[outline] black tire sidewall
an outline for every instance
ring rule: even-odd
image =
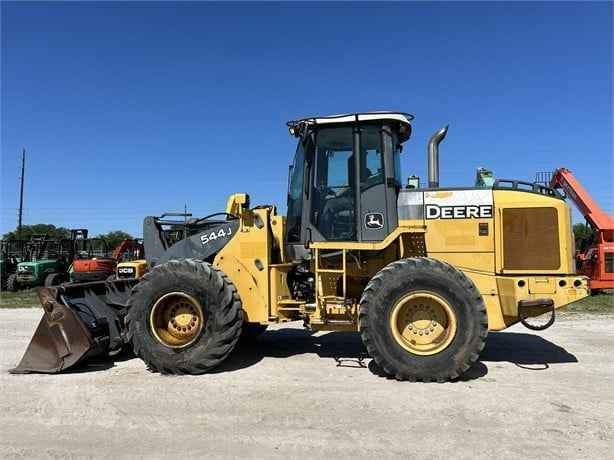
[[[17,280],[17,275],[15,274],[10,274],[6,282],[6,285],[7,291],[14,292],[16,292],[19,288],[19,284]]]
[[[51,273],[45,277],[44,283],[44,287],[50,287],[55,286],[61,283],[62,281],[62,275],[59,273]]]
[[[451,366],[457,368],[462,366],[461,362],[469,355],[479,349],[483,328],[480,311],[484,307],[480,296],[476,296],[477,290],[467,289],[467,285],[461,282],[459,274],[466,278],[462,273],[458,272],[452,277],[449,268],[453,268],[440,263],[435,266],[426,267],[424,263],[413,266],[403,264],[382,276],[381,281],[369,294],[370,299],[366,321],[370,340],[377,351],[376,362],[386,370],[395,374],[400,373],[402,378],[410,376],[420,379],[444,379],[454,375],[457,371],[451,371]],[[390,324],[390,319],[394,308],[398,301],[410,294],[422,291],[432,293],[444,299],[452,309],[456,317],[456,333],[449,345],[444,350],[433,355],[421,355],[413,354],[400,345],[393,336]]]
[[[176,264],[173,270],[167,270],[165,265],[173,266],[177,262],[171,261],[152,270],[134,288],[130,299],[129,322],[129,333],[132,339],[135,352],[139,355],[152,367],[164,373],[202,373],[216,365],[217,350],[212,349],[219,334],[226,332],[228,316],[241,315],[241,309],[237,312],[229,311],[226,315],[222,310],[229,294],[225,289],[222,275],[211,267],[207,267],[204,274],[210,274],[210,277],[203,276],[203,272],[194,270]],[[201,305],[205,319],[203,330],[193,343],[181,348],[171,348],[160,343],[155,337],[150,327],[150,311],[156,301],[166,294],[174,292],[182,292],[195,298]],[[236,333],[237,339],[240,332],[240,323]]]

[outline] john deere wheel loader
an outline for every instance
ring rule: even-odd
[[[176,374],[203,374],[225,361],[242,333],[259,333],[269,324],[300,320],[312,330],[359,332],[368,351],[384,372],[400,380],[442,381],[457,378],[477,360],[489,330],[500,331],[520,321],[531,327],[549,326],[554,318],[554,309],[588,296],[587,278],[575,274],[570,211],[563,198],[550,188],[524,182],[499,180],[490,188],[440,187],[438,147],[448,128],[435,132],[428,145],[428,186],[403,189],[400,168],[401,145],[410,138],[412,116],[406,113],[380,112],[300,119],[287,124],[298,145],[289,176],[287,215],[282,217],[272,205],[250,207],[248,194],[231,195],[224,214],[176,222],[154,217],[144,218],[144,249],[151,269],[142,278],[70,285],[40,290],[45,314],[22,361],[14,372],[60,372],[98,353],[115,353],[127,345],[154,371]],[[184,225],[185,231],[177,242],[168,238],[168,229]],[[548,323],[535,325],[535,315],[550,314]]]

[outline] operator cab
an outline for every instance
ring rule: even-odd
[[[286,240],[289,246],[307,245],[311,242],[330,241],[381,241],[397,227],[397,196],[401,187],[400,160],[401,144],[410,138],[412,115],[399,112],[369,112],[321,117],[313,117],[288,122],[289,132],[299,140],[294,160],[289,172]]]

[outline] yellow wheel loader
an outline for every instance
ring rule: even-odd
[[[225,212],[201,218],[173,219],[173,215],[145,217],[143,233],[149,271],[143,277],[66,285],[39,291],[45,314],[20,364],[13,372],[60,372],[97,354],[112,354],[130,346],[151,370],[171,374],[203,374],[226,360],[241,336],[259,334],[270,324],[302,320],[307,328],[318,331],[354,331],[360,334],[368,352],[385,373],[400,380],[443,381],[459,377],[478,359],[489,330],[500,331],[520,321],[531,328],[545,328],[554,322],[554,310],[589,295],[586,277],[576,275],[570,210],[561,195],[546,186],[513,180],[498,180],[490,187],[445,187],[439,185],[439,144],[447,134],[447,126],[434,134],[428,143],[428,183],[421,187],[413,175],[410,187],[403,188],[400,167],[401,146],[410,138],[412,115],[394,112],[375,112],[323,117],[312,117],[288,122],[289,131],[297,140],[297,149],[289,173],[287,212],[283,217],[273,205],[251,206],[247,193],[230,196]],[[546,315],[549,321],[536,323],[536,318]]]

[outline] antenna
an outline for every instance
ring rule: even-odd
[[[18,218],[17,235],[17,239],[21,239],[22,226],[23,204],[24,179],[25,171],[25,158],[26,152],[24,147],[22,150],[21,177],[20,175],[20,194],[19,205]]]
[[[187,239],[187,223],[188,219],[187,210],[187,203],[184,203],[184,234],[183,232],[184,239]]]

